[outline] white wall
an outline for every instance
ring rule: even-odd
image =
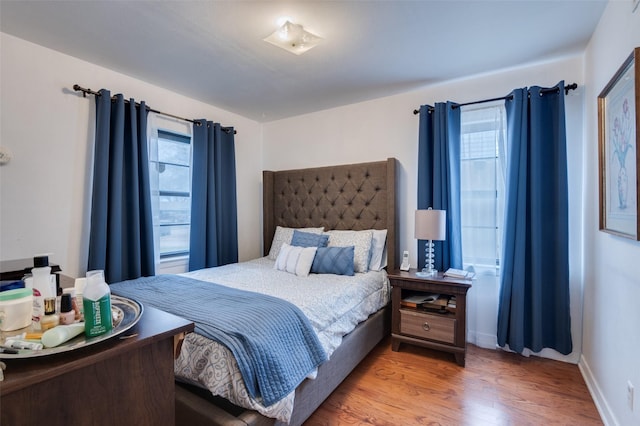
[[[585,129],[584,184],[585,283],[584,298],[584,330],[583,355],[580,364],[606,425],[640,425],[640,310],[637,305],[640,300],[640,242],[613,236],[598,230],[598,170],[597,97],[635,47],[640,47],[640,7],[632,14],[630,1],[612,1],[608,5],[592,38],[585,55],[586,106]],[[634,412],[629,409],[627,403],[627,383],[629,379],[635,387]]]
[[[87,260],[90,195],[95,105],[93,97],[86,98],[71,89],[74,83],[95,90],[106,88],[137,100],[144,100],[154,109],[189,118],[206,118],[237,129],[236,144],[239,238],[239,255],[242,261],[260,255],[257,235],[261,235],[261,194],[261,129],[259,123],[130,77],[25,41],[0,32],[1,52],[1,117],[0,144],[12,152],[13,158],[9,164],[0,166],[0,260],[27,258],[40,253],[51,253],[51,261],[60,264],[66,275],[75,276],[85,273]]]
[[[576,81],[581,87],[566,98],[568,142],[569,158],[582,158],[583,78],[581,57],[577,56],[558,61],[498,72],[430,87],[408,93],[272,122],[264,125],[263,153],[265,169],[281,169],[380,160],[394,156],[400,161],[398,188],[400,250],[410,250],[410,263],[416,266],[417,246],[413,234],[413,213],[416,208],[417,174],[418,116],[411,112],[421,105],[450,100],[460,103],[505,95],[515,88],[535,85],[552,86],[564,79],[567,85]],[[542,355],[572,362],[578,362],[581,344],[581,325],[582,277],[581,254],[582,237],[581,210],[582,205],[581,182],[582,169],[579,161],[569,163],[569,185],[576,189],[570,193],[571,229],[571,309],[574,352],[567,357],[546,349]],[[497,299],[495,285],[476,283],[469,293],[469,337],[482,346],[495,348]],[[486,313],[486,304],[494,304],[494,309]]]

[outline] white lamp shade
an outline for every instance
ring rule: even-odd
[[[439,210],[429,209],[427,210],[416,210],[415,215],[415,238],[422,240],[446,240],[446,210]]]

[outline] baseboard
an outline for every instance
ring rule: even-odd
[[[497,346],[497,339],[495,335],[488,334],[484,333],[479,333],[472,330],[468,330],[467,342],[481,348],[496,350]]]
[[[581,373],[603,422],[605,426],[617,426],[619,425],[604,396],[600,389],[596,380],[583,354],[578,362],[578,366]]]

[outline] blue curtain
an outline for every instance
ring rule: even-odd
[[[560,82],[553,90],[534,87],[514,90],[512,99],[506,100],[508,145],[505,233],[498,320],[498,343],[520,353],[526,348],[537,353],[544,348],[553,348],[564,355],[573,352],[570,328],[568,239],[568,197],[564,94],[564,83]]]
[[[146,130],[147,126],[147,110],[144,101],[137,105],[133,99],[126,101],[120,93],[112,100],[109,91],[102,89],[96,99],[96,124],[92,202],[88,266],[88,270],[103,269],[108,283],[154,275],[154,249]]]
[[[449,268],[462,269],[461,214],[460,177],[460,109],[450,102],[445,103],[436,103],[434,108],[423,104],[420,109],[418,168],[418,209],[426,209],[430,207],[435,209],[446,210],[446,241],[434,241],[435,251],[435,268],[440,271],[445,271]],[[425,266],[425,240],[418,240],[418,270]]]
[[[223,128],[220,124],[198,119],[194,126],[193,141],[192,194],[189,271],[237,262],[238,258],[236,181],[234,135],[233,128]]]

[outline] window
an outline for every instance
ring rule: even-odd
[[[161,261],[172,258],[188,256],[189,252],[190,219],[191,207],[191,136],[177,133],[172,131],[157,129],[157,138],[151,137],[150,142],[150,155],[151,193],[153,206],[155,246]]]
[[[499,104],[487,104],[463,107],[461,111],[461,200],[462,246],[464,268],[472,266],[476,269],[493,269],[499,271],[502,241],[505,189],[505,175],[506,113],[504,105],[501,101]]]

